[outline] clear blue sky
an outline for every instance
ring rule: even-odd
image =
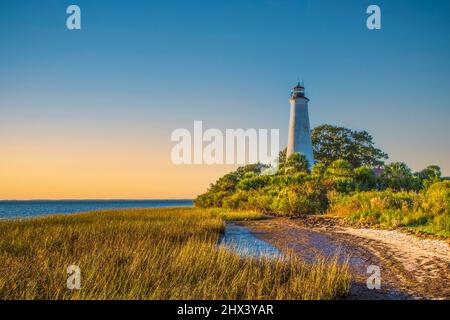
[[[289,90],[299,77],[304,80],[310,100],[310,114],[312,126],[327,123],[368,130],[374,137],[377,145],[387,152],[393,161],[404,161],[417,171],[428,164],[440,164],[445,174],[450,175],[449,121],[450,109],[450,1],[436,0],[354,1],[263,0],[257,1],[112,1],[72,0],[34,1],[1,0],[0,8],[0,141],[20,144],[26,131],[33,137],[48,134],[69,135],[83,128],[87,134],[108,139],[115,136],[118,126],[132,138],[139,135],[156,136],[170,147],[170,131],[180,127],[191,128],[194,120],[203,120],[206,127],[231,128],[280,128],[284,145],[287,135]],[[376,3],[382,8],[382,31],[371,31],[366,28],[366,7]],[[66,30],[66,9],[69,4],[80,5],[82,13],[82,31]]]

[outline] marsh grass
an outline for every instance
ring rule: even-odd
[[[259,218],[258,214],[251,212],[235,212],[189,208],[165,208],[161,209],[139,209],[104,211],[43,217],[19,221],[0,221],[0,299],[332,299],[347,293],[349,285],[349,270],[335,261],[320,261],[314,265],[307,265],[293,256],[281,259],[257,258],[242,257],[228,248],[216,244],[225,226],[224,219],[244,219]],[[69,265],[78,265],[81,270],[81,290],[71,290],[66,287],[67,275],[66,270]]]

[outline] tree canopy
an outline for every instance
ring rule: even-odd
[[[285,175],[286,174],[293,174],[301,172],[303,172],[307,173],[309,170],[309,165],[308,161],[304,155],[299,153],[293,153],[292,155],[283,161],[279,160],[279,170],[283,171]],[[284,151],[282,151],[279,158],[281,159],[283,152]]]
[[[390,188],[397,191],[404,190],[412,190],[418,188],[418,180],[413,174],[411,170],[405,163],[401,162],[393,162],[388,165],[384,166],[383,172],[380,178],[382,187],[386,188]]]
[[[381,150],[375,147],[372,136],[366,131],[356,131],[343,127],[333,126],[328,124],[324,124],[315,128],[312,132],[312,139],[315,162],[322,163],[327,166],[339,159],[348,161],[354,168],[365,165],[374,166],[379,166],[384,164],[384,160],[389,156]]]

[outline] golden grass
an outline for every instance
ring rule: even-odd
[[[236,212],[187,208],[168,208],[164,209],[139,209],[104,211],[66,215],[59,215],[19,221],[0,221],[0,299],[332,299],[347,293],[349,286],[349,276],[347,267],[334,262],[321,261],[314,265],[307,265],[293,257],[281,259],[258,258],[245,258],[227,248],[217,246],[219,236],[224,227],[224,219],[239,219],[258,218],[258,214],[250,212]],[[67,274],[66,270],[69,265],[78,265],[81,270],[81,290],[71,290],[66,289]]]

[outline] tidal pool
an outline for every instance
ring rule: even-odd
[[[219,240],[219,244],[230,248],[236,250],[240,254],[244,256],[259,257],[267,257],[274,258],[281,257],[282,253],[278,249],[267,242],[258,238],[251,232],[245,227],[238,225],[234,223],[227,223],[225,230],[225,232]]]

